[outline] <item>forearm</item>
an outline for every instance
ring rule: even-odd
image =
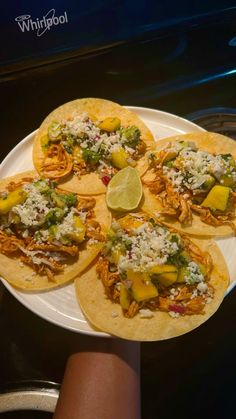
[[[104,345],[102,350],[98,347],[91,351],[82,351],[71,355],[68,361],[59,400],[54,417],[54,419],[140,419],[140,352],[140,347],[138,343],[115,340],[107,340],[104,352]]]

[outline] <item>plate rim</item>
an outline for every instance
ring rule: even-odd
[[[14,297],[25,307],[36,315],[44,320],[49,322],[57,326],[65,329],[75,333],[79,333],[92,336],[101,337],[112,338],[112,335],[106,333],[98,330],[93,330],[91,326],[84,315],[85,321],[89,326],[92,330],[84,330],[78,329],[73,325],[65,324],[61,324],[59,320],[52,318],[46,314],[41,312],[38,312],[36,308],[27,303],[29,302],[24,300],[22,296],[17,292],[19,291],[12,286],[5,280],[0,277],[0,279],[3,284]],[[184,118],[177,115],[156,109],[152,108],[135,106],[124,106],[128,109],[134,112],[137,112],[140,118],[139,112],[143,112],[147,113],[150,112],[154,115],[160,115],[168,119],[174,120],[187,126],[194,127],[196,131],[205,131],[203,128]],[[32,140],[33,136],[37,134],[38,128],[30,133],[15,145],[9,152],[2,161],[0,165],[0,173],[3,166],[10,160],[13,153],[17,152],[18,148],[22,147],[26,143]],[[227,294],[233,289],[236,284],[231,283],[227,290]],[[171,122],[170,125],[171,128]]]

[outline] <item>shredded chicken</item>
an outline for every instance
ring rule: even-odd
[[[110,273],[108,275],[108,279],[107,284],[110,288],[111,285],[113,285],[118,282],[120,278],[118,273]]]
[[[170,287],[162,286],[158,286],[159,295],[151,300],[144,301],[140,303],[131,298],[128,309],[123,309],[125,317],[133,318],[141,308],[153,310],[158,310],[166,312],[175,312],[180,315],[202,314],[206,303],[207,296],[195,295],[192,293],[196,292],[196,285],[186,285],[186,283],[173,283]],[[118,283],[123,282],[118,272],[110,272],[109,270],[110,262],[104,257],[101,256],[97,264],[97,276],[101,279],[108,297],[113,301],[120,303],[120,295],[119,288],[117,289],[115,285]],[[207,252],[204,252],[184,234],[181,235],[183,247],[191,257],[194,262],[201,263],[205,268],[204,276],[207,283],[213,266],[211,255]],[[213,295],[214,291],[208,284],[209,294]],[[174,293],[170,294],[170,288],[174,288]],[[170,228],[171,232],[176,233],[176,229]]]
[[[31,183],[33,179],[30,177],[24,177],[26,178],[22,178],[21,181],[18,182],[12,181],[8,184],[7,189],[10,193],[11,192],[19,188],[25,184],[30,183]]]
[[[176,209],[180,207],[180,198],[179,194],[175,191],[171,183],[167,181],[166,182],[166,200],[168,205]]]
[[[5,232],[1,230],[0,231],[0,253],[7,255],[10,255],[18,251],[20,246],[24,246],[24,241],[20,239],[13,235],[10,235]]]
[[[208,278],[211,272],[213,265],[212,259],[209,253],[208,252],[204,252],[195,244],[190,240],[188,238],[186,235],[182,235],[182,239],[184,244],[184,247],[191,256],[193,260],[200,263],[204,265],[206,269],[206,277]]]
[[[163,215],[170,216],[177,216],[179,213],[179,211],[173,208],[169,207],[165,207],[160,213]]]
[[[199,206],[201,205],[196,205],[192,204],[191,206],[192,210],[198,213],[200,217],[200,218],[204,223],[215,226],[226,225],[228,225],[234,232],[236,236],[236,228],[235,224],[231,221],[230,222],[229,218],[234,218],[234,214],[230,213],[222,216],[217,214],[213,215],[210,209]]]
[[[41,174],[45,175],[47,178],[52,179],[59,178],[64,176],[72,171],[73,161],[71,156],[65,151],[64,147],[60,144],[52,144],[46,152],[45,157],[40,169]]]
[[[82,198],[80,197],[78,202],[77,207],[78,210],[82,210],[87,211],[93,209],[95,206],[96,202],[95,198],[91,197],[92,198]]]
[[[146,143],[142,140],[141,139],[136,147],[135,152],[132,156],[132,158],[137,159],[141,156],[145,154],[146,150]]]
[[[191,206],[192,210],[193,210],[199,214],[202,221],[206,223],[214,226],[218,226],[222,224],[211,212],[209,208],[205,208],[200,206],[201,205],[196,205],[192,204]]]
[[[105,241],[105,237],[101,232],[101,227],[99,223],[95,220],[87,220],[87,231],[86,233],[87,237],[96,240],[101,241]]]
[[[144,181],[145,184],[153,194],[159,194],[165,190],[165,183],[161,177],[157,177],[153,180],[149,181]]]
[[[27,246],[27,250],[41,250],[47,252],[60,252],[68,254],[74,257],[75,256],[77,256],[79,252],[78,247],[74,245],[68,246],[62,245],[58,245],[43,243],[38,243],[32,240],[30,244]]]
[[[98,261],[96,268],[96,271],[98,275],[102,281],[105,288],[106,289],[108,288],[109,270],[109,261],[104,259],[105,258],[100,258]]]
[[[30,266],[36,273],[41,274],[41,275],[46,274],[49,280],[50,281],[55,282],[54,275],[54,274],[58,273],[63,272],[64,268],[64,265],[59,262],[54,260],[53,258],[49,258],[43,255],[39,255],[36,257],[43,259],[41,264],[35,264],[30,256],[24,255],[20,257],[20,260],[24,263]],[[46,260],[48,263],[47,265],[45,262]]]
[[[86,162],[83,160],[82,160],[78,162],[74,157],[73,164],[73,170],[75,174],[79,177],[80,175],[88,173],[88,168]]]
[[[204,310],[205,302],[203,297],[199,296],[193,298],[185,304],[186,309],[186,312],[184,312],[188,315],[197,314],[204,314]]]
[[[170,300],[170,299],[166,297],[162,297],[160,296],[158,300],[158,307],[161,311],[165,311],[167,312],[169,311],[169,307],[172,303],[173,305],[173,300]]]
[[[188,300],[190,299],[192,294],[188,287],[187,286],[183,286],[180,290],[178,294],[175,299],[175,301],[181,301]]]
[[[181,197],[180,200],[180,210],[179,221],[184,224],[191,224],[192,222],[192,218],[191,207],[188,201],[188,200],[185,199]]]
[[[133,300],[130,305],[127,311],[125,312],[125,316],[129,318],[133,318],[137,313],[139,311],[140,307],[139,303],[138,303],[134,300]]]
[[[181,224],[188,225],[192,225],[192,211],[197,213],[202,221],[207,224],[214,226],[227,225],[232,229],[236,236],[236,227],[233,221],[235,218],[236,192],[231,191],[230,194],[229,204],[226,213],[215,213],[213,214],[210,208],[205,208],[200,205],[193,204],[192,201],[193,196],[189,190],[185,192],[186,197],[183,199],[183,192],[181,193],[175,190],[172,184],[164,174],[162,168],[163,164],[165,161],[167,152],[163,149],[159,154],[158,159],[155,163],[152,162],[149,172],[155,174],[155,178],[151,181],[143,179],[143,183],[148,187],[151,193],[155,194],[162,204],[163,208],[160,213],[167,216],[171,216],[177,219]],[[198,195],[204,199],[205,194]]]
[[[17,224],[11,224],[11,230],[0,230],[0,253],[4,254],[10,257],[15,256],[19,257],[21,261],[30,266],[33,270],[39,274],[43,274],[48,276],[49,281],[53,281],[55,274],[64,271],[67,262],[71,264],[71,258],[77,258],[80,248],[78,244],[63,245],[60,241],[56,240],[51,242],[46,242],[36,241],[34,237],[34,230],[28,229],[22,230],[22,226]],[[86,226],[86,233],[85,240],[90,244],[88,239],[92,239],[101,242],[105,241],[105,237],[101,232],[101,226],[94,218],[94,209],[96,202],[95,198],[83,198],[79,197],[78,201],[77,210],[82,212],[86,212],[85,222]],[[33,179],[30,177],[25,177],[19,182],[10,182],[7,188],[10,191],[14,191],[26,183],[31,183]],[[51,157],[54,162],[57,158],[61,151],[57,144],[51,147],[47,155]],[[9,222],[11,222],[11,212],[8,214]],[[63,191],[57,190],[58,194]],[[63,193],[68,194],[67,190]]]

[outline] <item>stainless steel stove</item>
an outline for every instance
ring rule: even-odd
[[[236,9],[228,4],[228,8],[217,7],[208,1],[209,10],[199,15],[173,20],[141,30],[129,32],[118,42],[114,35],[112,43],[81,47],[75,45],[68,49],[51,50],[28,56],[24,50],[24,59],[17,53],[14,62],[4,62],[0,85],[1,98],[0,111],[2,118],[0,160],[24,137],[39,126],[40,122],[52,109],[65,102],[77,98],[90,96],[107,98],[127,105],[144,106],[162,110],[186,117],[206,129],[224,134],[236,139],[236,108],[235,89],[236,85],[235,34]],[[162,342],[142,344],[142,379],[143,419],[163,419],[189,417],[235,418],[234,395],[236,368],[236,329],[234,325],[236,317],[236,290],[233,290],[225,299],[218,312],[206,323],[196,330],[181,337]],[[0,287],[0,410],[20,408],[21,412],[0,413],[0,418],[48,418],[52,416],[67,357],[83,340],[83,335],[76,334],[50,324],[30,312],[14,299],[7,291]],[[50,412],[29,411],[33,406]],[[18,397],[19,391],[23,391],[24,397]],[[17,9],[17,16],[24,13]],[[20,34],[14,33],[22,41]],[[43,407],[42,400],[47,402]]]

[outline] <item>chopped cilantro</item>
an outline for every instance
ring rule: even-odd
[[[76,195],[72,194],[59,194],[60,199],[62,199],[68,207],[73,206],[77,204],[77,199]]]
[[[232,157],[233,156],[229,153],[227,154],[220,154],[220,156],[223,160],[227,161],[231,159]]]
[[[39,179],[38,181],[34,182],[34,186],[38,189],[40,193],[48,193],[50,190],[49,182],[47,180],[43,179]]]
[[[66,142],[63,142],[63,146],[66,152],[70,154],[72,154],[73,150],[72,146]]]
[[[65,214],[65,212],[60,208],[55,207],[48,212],[46,216],[46,221],[48,225],[51,225],[56,223],[61,220],[64,216]]]
[[[128,146],[133,147],[137,146],[140,140],[141,134],[140,130],[135,126],[130,126],[126,128],[122,127],[120,130],[120,134],[121,134],[123,138],[124,136],[126,140],[125,142]]]
[[[174,242],[179,244],[179,236],[178,236],[174,234],[172,234],[171,237],[171,242],[173,242],[174,244]]]
[[[98,153],[94,151],[87,149],[83,149],[82,154],[82,156],[85,161],[86,162],[92,165],[96,165],[99,161],[101,159],[101,155]]]
[[[157,157],[155,153],[150,152],[148,156],[150,160],[155,160]]]

